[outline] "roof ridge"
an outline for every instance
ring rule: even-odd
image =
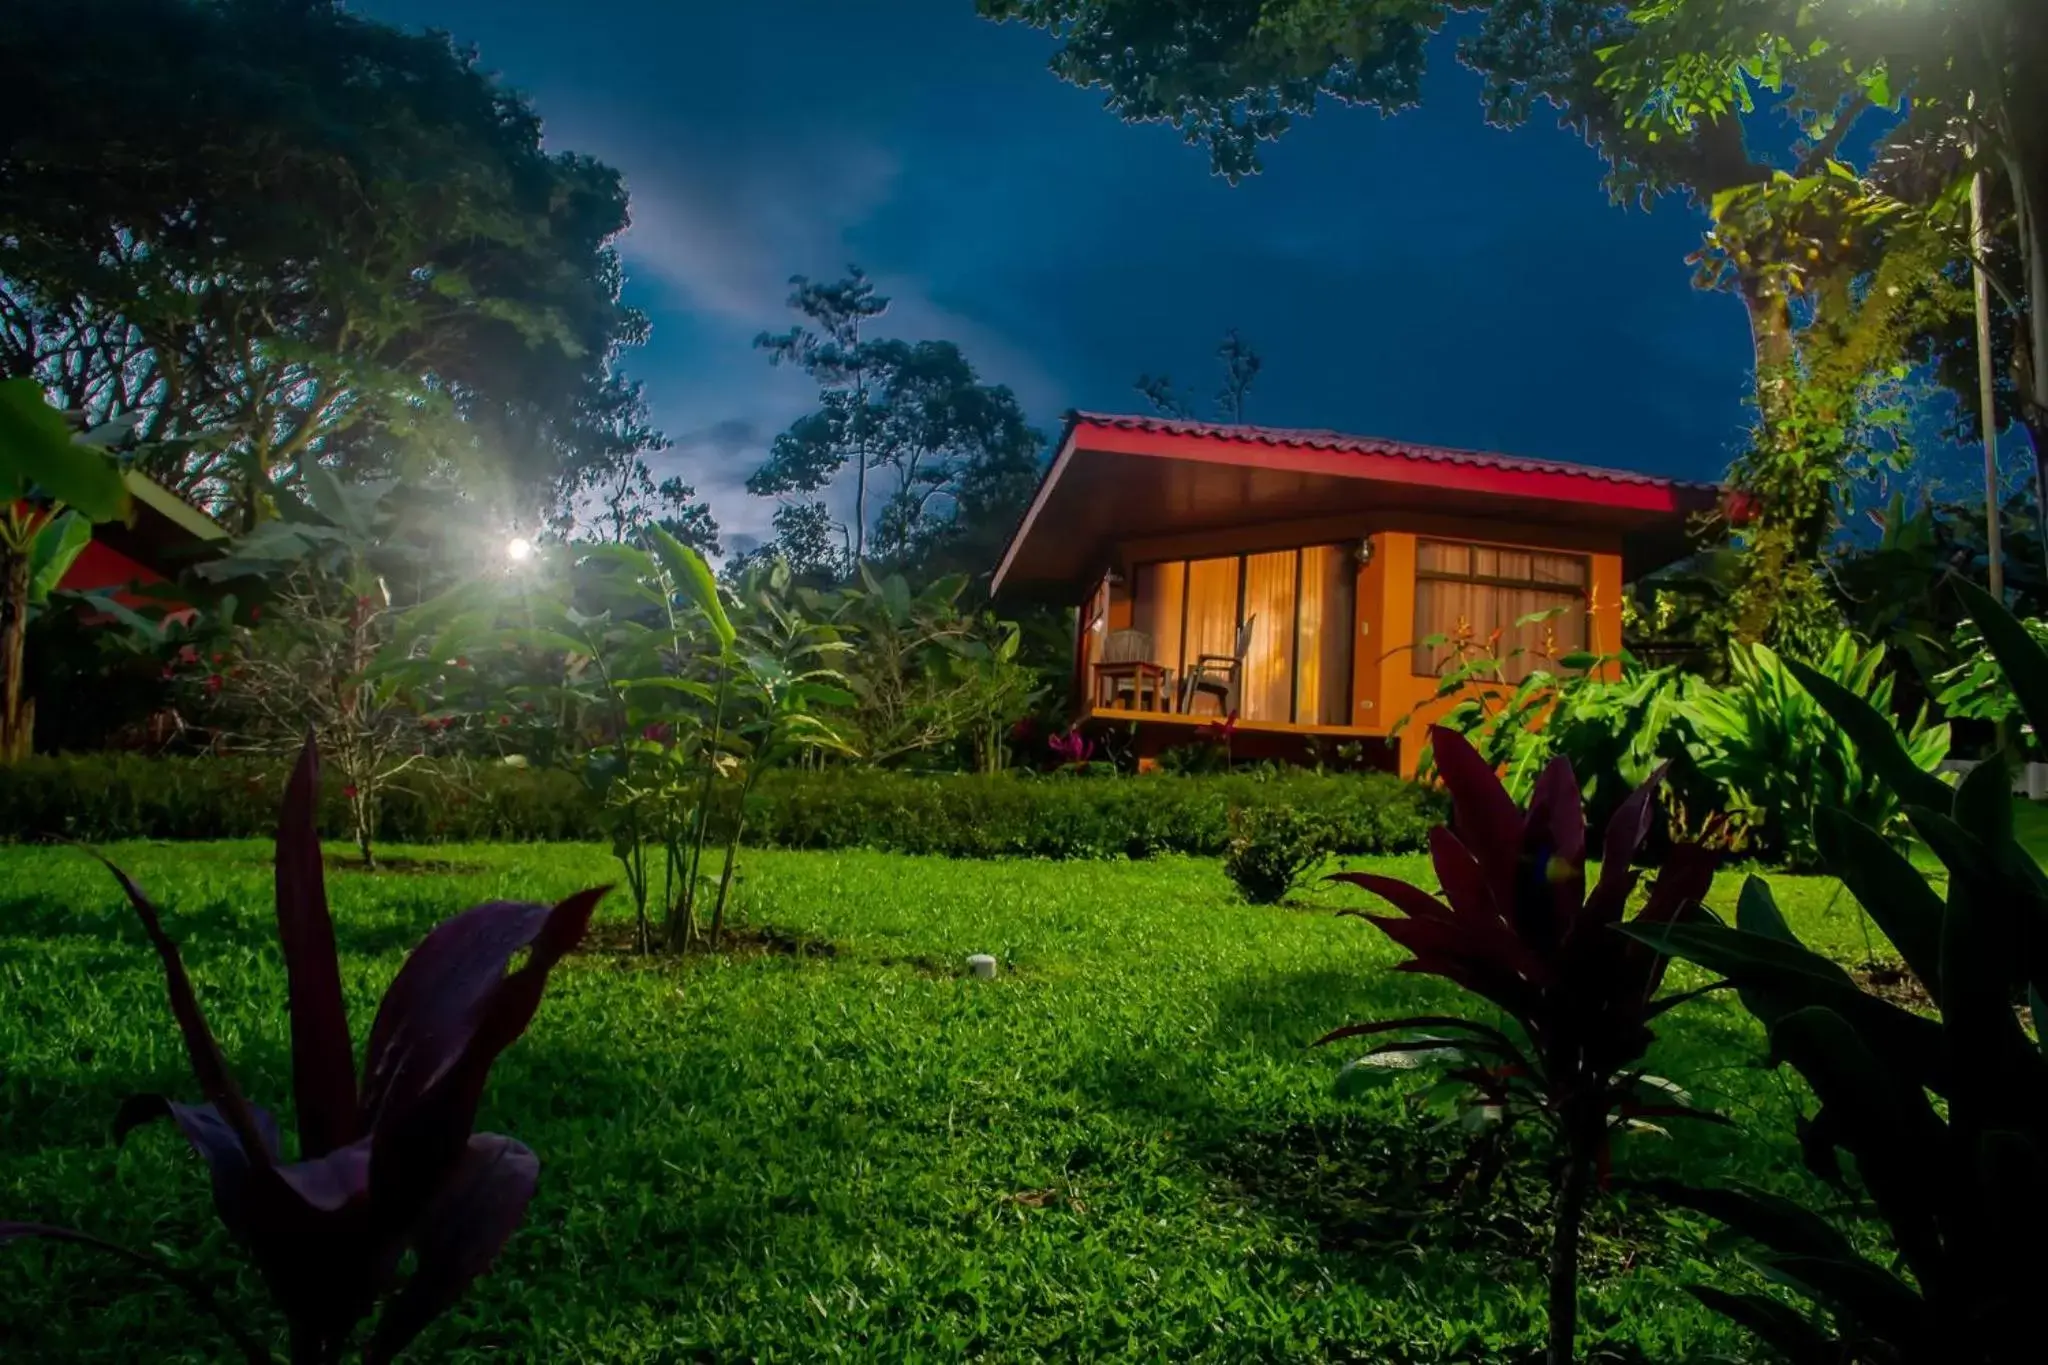
[[[1489,465],[1495,467],[1571,474],[1614,482],[1697,489],[1716,489],[1714,484],[1637,471],[1538,456],[1525,456],[1341,432],[1326,428],[1281,427],[1073,409],[1067,416],[1069,427],[1082,424],[1249,443],[1333,449],[1363,453],[1378,453],[1442,463]]]

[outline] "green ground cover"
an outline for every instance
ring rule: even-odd
[[[1368,925],[1330,913],[1361,894],[1319,885],[1277,909],[1239,905],[1215,860],[975,863],[866,853],[757,853],[746,859],[747,945],[679,969],[621,955],[627,906],[615,895],[590,950],[559,971],[533,1031],[498,1065],[480,1124],[527,1141],[544,1161],[540,1198],[495,1272],[415,1349],[417,1360],[1100,1360],[1520,1361],[1540,1338],[1545,1188],[1530,1166],[1475,1214],[1458,1217],[1420,1187],[1458,1151],[1458,1136],[1387,1089],[1356,1102],[1331,1096],[1339,1057],[1307,1045],[1337,1023],[1454,1003],[1442,984],[1387,971],[1396,954]],[[168,1127],[143,1130],[118,1152],[107,1138],[117,1100],[139,1089],[193,1096],[154,960],[109,878],[74,849],[0,847],[0,1214],[73,1223],[120,1241],[174,1247],[245,1305],[262,1304],[214,1222],[200,1169]],[[278,1107],[289,1092],[282,977],[270,915],[267,847],[238,843],[121,846],[108,850],[160,899],[245,1091]],[[443,846],[391,851],[419,861],[374,875],[336,869],[329,882],[356,1033],[409,946],[436,920],[481,898],[551,898],[615,874],[596,846]],[[1744,1359],[1744,1342],[1678,1286],[1737,1273],[1698,1222],[1618,1192],[1593,1217],[1585,1330],[1616,1360]],[[1739,1125],[1627,1140],[1615,1173],[1798,1182],[1788,1090],[1753,1064],[1761,1036],[1734,1002],[1713,996],[1671,1018],[1651,1061]],[[84,1250],[0,1252],[0,1336],[9,1359],[107,1361],[220,1359],[220,1338],[170,1290],[142,1289]],[[1809,943],[1860,962],[1865,940],[1854,903],[1823,879],[1780,879],[1780,901]],[[982,950],[1004,961],[997,982],[964,980],[960,960]],[[1390,857],[1370,865],[1428,882],[1421,857]],[[1731,909],[1739,877],[1717,884],[1716,906]]]

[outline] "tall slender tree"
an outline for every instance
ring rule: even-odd
[[[799,498],[780,513],[814,550],[819,543],[817,495],[852,471],[854,505],[844,535],[851,570],[873,560],[900,561],[955,539],[964,518],[992,517],[1030,480],[1043,439],[1029,425],[1015,396],[1006,386],[985,384],[956,344],[948,341],[909,341],[866,334],[865,325],[884,314],[889,302],[856,267],[843,280],[823,286],[797,276],[789,303],[811,323],[781,334],[763,334],[757,341],[775,363],[796,363],[820,384],[819,404],[774,439],[768,460],[749,478],[748,489],[759,495]]]
[[[1223,379],[1213,400],[1219,420],[1237,424],[1244,421],[1249,394],[1263,366],[1263,359],[1236,327],[1228,328],[1215,353],[1223,369]],[[1140,375],[1133,387],[1160,416],[1184,420],[1194,417],[1194,405],[1191,396],[1182,392],[1168,375],[1154,375],[1148,372]]]

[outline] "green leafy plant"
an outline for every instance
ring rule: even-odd
[[[1897,850],[1882,827],[1841,806],[1824,807],[1816,824],[1822,857],[1891,942],[1939,1012],[1914,1013],[1861,989],[1849,973],[1796,940],[1760,879],[1746,885],[1734,926],[1705,923],[1638,928],[1639,940],[1727,975],[1769,1034],[1772,1060],[1800,1072],[1819,1104],[1801,1123],[1803,1157],[1814,1173],[1865,1196],[1886,1240],[1885,1254],[1871,1255],[1826,1218],[1788,1199],[1751,1189],[1662,1187],[1667,1195],[1722,1220],[1753,1243],[1752,1260],[1824,1311],[1809,1317],[1773,1297],[1701,1287],[1693,1291],[1793,1362],[1883,1362],[1887,1365],[1998,1365],[2039,1358],[2039,1292],[2048,1264],[2039,1231],[2048,1217],[2048,1034],[2048,875],[2014,836],[2012,797],[2002,761],[1982,764],[1956,788],[1927,773],[1880,708],[1823,672],[1794,664],[1790,669],[1855,744],[1861,759],[1904,803],[1906,818],[1947,870],[1945,891]],[[1956,585],[2027,717],[2048,723],[2048,655],[2023,624],[1979,588]]]
[[[1615,1128],[1646,1127],[1668,1117],[1705,1118],[1672,1083],[1646,1074],[1641,1063],[1654,1037],[1650,1022],[1697,991],[1658,1000],[1667,960],[1659,951],[1618,934],[1639,881],[1632,863],[1652,824],[1658,772],[1634,792],[1607,826],[1597,884],[1586,888],[1587,831],[1576,779],[1567,760],[1552,760],[1537,781],[1527,810],[1520,809],[1484,757],[1461,736],[1439,727],[1430,741],[1453,804],[1452,825],[1431,830],[1430,848],[1441,897],[1397,879],[1363,872],[1336,875],[1399,908],[1402,918],[1356,912],[1413,955],[1396,969],[1442,977],[1489,1003],[1511,1022],[1515,1035],[1491,1022],[1452,1016],[1420,1016],[1346,1025],[1320,1041],[1394,1035],[1347,1065],[1339,1086],[1428,1065],[1469,1092],[1477,1125],[1497,1144],[1511,1125],[1533,1122],[1549,1134],[1562,1160],[1548,1274],[1548,1362],[1565,1365],[1575,1357],[1580,1229]],[[1696,920],[1713,871],[1713,856],[1693,845],[1675,849],[1630,924],[1660,926]]]
[[[479,905],[439,925],[414,949],[390,985],[371,1028],[358,1085],[314,819],[318,785],[317,751],[308,740],[287,792],[276,840],[277,921],[288,981],[298,1161],[285,1162],[276,1121],[242,1096],[158,910],[123,872],[109,864],[161,960],[179,1033],[206,1102],[195,1106],[154,1094],[129,1097],[115,1118],[117,1139],[149,1121],[170,1119],[209,1168],[220,1219],[249,1254],[289,1326],[293,1365],[323,1365],[338,1360],[366,1318],[383,1306],[363,1353],[368,1362],[389,1361],[460,1297],[516,1230],[537,1187],[538,1160],[513,1138],[471,1131],[490,1068],[533,1020],[552,968],[580,942],[604,888],[581,892],[552,907],[503,901]],[[220,1309],[203,1287],[163,1259],[73,1230],[28,1222],[0,1222],[0,1242],[47,1239],[95,1247],[169,1276],[223,1323],[247,1361],[274,1359],[254,1334]]]
[[[17,378],[0,381],[0,766],[26,758],[33,748],[34,707],[24,694],[26,636],[33,614],[44,606],[91,537],[91,522],[116,520],[128,514],[129,495],[119,467],[99,446],[102,432],[78,433],[64,414],[49,406],[35,379]]]
[[[1224,857],[1224,869],[1245,900],[1253,904],[1275,904],[1285,899],[1334,849],[1336,832],[1328,821],[1316,812],[1283,806],[1233,810],[1230,817],[1231,837]]]
[[[1996,654],[1989,649],[1978,626],[1968,620],[1957,627],[1953,640],[1954,653],[1962,662],[1935,677],[1936,701],[1952,717],[2003,723],[2021,712],[2019,700]],[[2031,618],[2019,620],[2020,628],[2038,644],[2048,646],[2048,619]]]
[[[1817,674],[1888,715],[1893,689],[1882,646],[1863,647],[1852,634],[1844,631],[1810,669],[1789,664],[1766,646],[1735,644],[1730,651],[1731,677],[1726,687],[1697,686],[1678,708],[1692,731],[1692,763],[1699,775],[1719,791],[1727,815],[1748,830],[1757,852],[1801,869],[1815,866],[1819,857],[1815,820],[1822,807],[1842,808],[1887,834],[1899,833],[1900,808],[1897,788],[1860,756],[1858,747],[1802,681]],[[1929,772],[1947,755],[1949,735],[1945,724],[1930,724],[1924,714],[1900,730],[1900,739],[1918,771]]]

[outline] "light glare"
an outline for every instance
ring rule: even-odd
[[[508,558],[516,563],[528,560],[533,555],[534,547],[530,541],[522,537],[514,537],[508,541],[505,548]]]

